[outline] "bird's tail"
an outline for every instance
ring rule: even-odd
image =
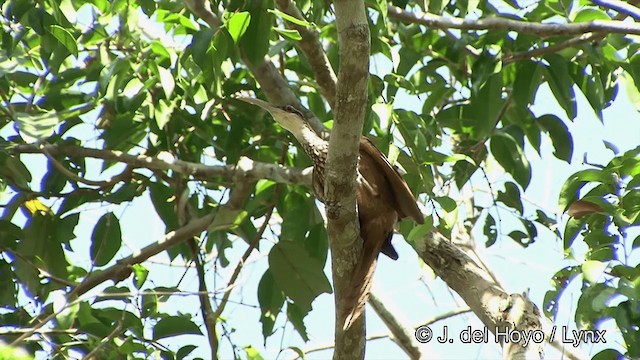
[[[386,238],[392,236],[392,233],[387,235],[377,234],[366,234],[366,229],[361,229],[364,241],[362,254],[353,272],[346,295],[341,319],[343,320],[343,330],[347,330],[362,314],[371,289],[373,277],[375,270],[380,249]],[[386,236],[381,240],[376,238],[370,235],[381,236]]]

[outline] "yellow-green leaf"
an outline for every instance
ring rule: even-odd
[[[78,56],[78,49],[76,40],[70,32],[60,26],[56,25],[52,25],[49,29],[50,33],[64,46],[76,57]]]
[[[245,11],[232,14],[227,22],[226,26],[229,33],[233,39],[235,43],[240,39],[247,29],[250,23],[251,17],[250,13]]]

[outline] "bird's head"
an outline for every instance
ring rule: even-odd
[[[248,97],[238,97],[237,99],[260,107],[269,112],[276,121],[284,128],[295,135],[299,134],[303,127],[308,126],[302,114],[295,108],[293,106],[287,105],[280,107],[275,106],[265,101],[259,99]]]

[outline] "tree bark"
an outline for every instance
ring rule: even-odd
[[[344,331],[339,316],[344,310],[343,299],[349,285],[352,273],[362,249],[362,242],[360,238],[355,195],[355,182],[360,140],[366,111],[370,50],[370,36],[364,0],[339,0],[334,3],[340,51],[339,71],[334,108],[335,120],[329,143],[329,150],[325,172],[325,199],[328,222],[327,228],[332,259],[332,271],[336,305],[335,348],[334,359],[360,359],[364,357],[365,337],[364,316],[360,317],[348,330]]]
[[[542,332],[542,318],[536,306],[527,298],[518,294],[508,294],[491,276],[483,267],[479,265],[444,236],[434,230],[416,242],[415,249],[422,260],[453,290],[462,298],[488,329],[502,345],[504,358],[511,359],[542,359],[544,341],[539,343],[530,342],[526,348],[523,341],[516,342],[512,341],[506,342],[505,337],[499,335],[516,331],[530,334],[534,332]]]

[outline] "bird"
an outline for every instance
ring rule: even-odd
[[[360,137],[356,184],[356,199],[359,217],[360,235],[363,240],[363,248],[346,290],[343,311],[339,318],[343,325],[343,330],[347,329],[362,315],[371,287],[378,256],[381,252],[394,260],[398,260],[398,255],[391,242],[396,222],[400,219],[409,217],[419,224],[424,224],[424,217],[418,206],[417,201],[404,179],[388,160],[367,137]],[[291,105],[275,106],[265,101],[251,97],[239,96],[239,100],[255,105],[269,112],[276,122],[296,138],[313,163],[312,186],[317,199],[324,203],[324,171],[330,143],[315,132],[298,109]]]

